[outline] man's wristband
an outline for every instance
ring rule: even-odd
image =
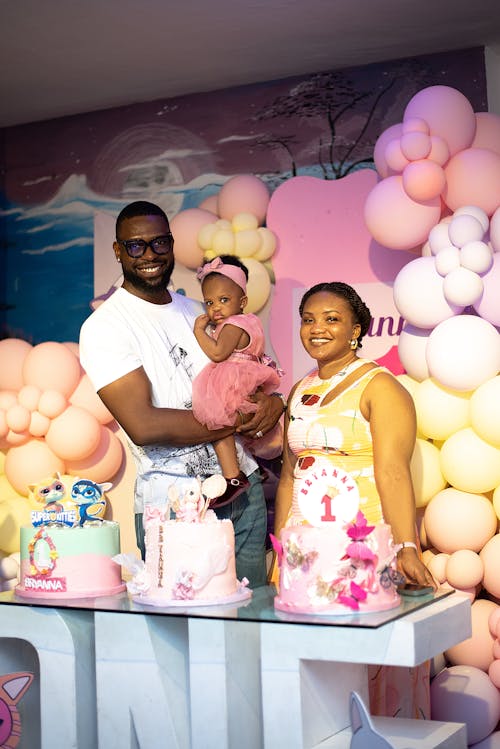
[[[287,407],[287,401],[283,393],[277,392],[275,392],[271,395],[279,397],[282,402],[283,406],[283,411],[286,411]]]
[[[404,549],[407,548],[412,548],[418,551],[418,547],[417,547],[416,543],[409,541],[405,541],[403,542],[395,545],[395,546],[396,553],[398,553]]]

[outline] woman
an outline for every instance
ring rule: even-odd
[[[355,480],[359,493],[360,508],[370,523],[384,521],[391,525],[395,544],[402,545],[398,555],[399,566],[409,582],[436,587],[432,576],[420,559],[416,535],[415,502],[410,470],[410,462],[416,438],[416,420],[413,402],[408,392],[390,372],[373,362],[361,359],[357,355],[371,320],[370,311],[353,288],[340,282],[318,284],[305,293],[299,308],[301,318],[300,337],[305,350],[317,362],[317,368],[295,385],[290,395],[285,430],[283,465],[276,498],[275,533],[278,537],[283,526],[306,523],[294,489],[307,471],[325,461],[344,470]],[[428,717],[428,693],[417,699],[426,703],[416,708],[400,710],[397,706],[381,702],[387,695],[395,695],[394,688],[387,690],[387,678],[392,672],[409,675],[408,669],[378,669],[371,691],[371,712],[411,717]],[[421,669],[414,669],[410,675],[412,682],[421,681]],[[414,683],[396,687],[397,691],[408,689],[414,691]]]

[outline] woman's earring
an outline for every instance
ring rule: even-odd
[[[354,338],[350,340],[350,347],[352,350],[356,350],[358,346],[358,339],[356,338]]]

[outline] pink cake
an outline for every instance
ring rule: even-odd
[[[401,581],[395,562],[396,556],[390,526],[383,524],[368,526],[362,513],[358,512],[354,521],[347,523],[325,523],[316,527],[304,525],[286,527],[281,533],[281,542],[273,541],[277,548],[280,572],[279,593],[275,600],[275,607],[279,610],[295,613],[331,615],[376,612],[397,607],[401,601],[395,586]]]
[[[144,513],[146,560],[131,565],[129,560],[121,558],[121,562],[134,573],[128,588],[136,601],[161,606],[202,605],[232,603],[249,598],[252,592],[246,588],[247,580],[239,582],[236,576],[234,529],[231,520],[219,520],[214,511],[208,509],[209,499],[201,492],[216,483],[208,480],[202,483],[195,479],[181,498],[175,493],[169,492],[169,501],[163,510],[155,507],[146,507]],[[176,514],[176,519],[171,519],[171,508]],[[219,492],[224,492],[225,481]]]

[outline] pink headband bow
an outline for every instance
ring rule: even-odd
[[[244,271],[240,268],[236,266],[228,264],[224,264],[220,257],[216,257],[211,261],[198,268],[196,274],[199,281],[202,282],[207,275],[211,273],[217,273],[225,276],[229,278],[239,286],[246,294],[246,279]]]

